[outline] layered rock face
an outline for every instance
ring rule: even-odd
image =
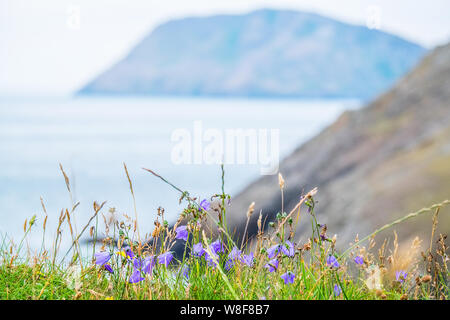
[[[343,113],[337,121],[311,140],[301,146],[280,163],[280,170],[285,180],[285,212],[294,207],[303,192],[318,186],[316,212],[320,223],[327,224],[330,235],[338,234],[338,244],[344,247],[358,234],[362,237],[388,222],[422,208],[450,198],[450,45],[437,48],[424,58],[413,71],[408,74],[387,92],[362,109]],[[252,201],[256,202],[255,212],[262,210],[264,219],[272,220],[281,209],[281,198],[277,176],[265,176],[254,182],[233,199],[228,215],[228,221],[237,236],[244,231],[246,210]],[[405,239],[416,235],[427,237],[431,230],[430,214],[395,226],[400,238]],[[450,232],[450,207],[445,207],[439,214],[440,222],[437,234]],[[302,212],[301,221],[296,231],[297,239],[309,236],[311,226],[307,212]],[[253,215],[249,228],[251,233],[255,234],[257,214]],[[393,229],[383,235],[392,235]]]

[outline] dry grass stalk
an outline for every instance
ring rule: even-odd
[[[317,187],[307,193],[305,196],[301,197],[300,201],[297,204],[283,220],[279,224],[277,229],[273,234],[271,238],[271,241],[281,229],[284,225],[289,219],[292,215],[292,214],[296,212],[306,200],[311,198],[312,197],[316,194],[318,189],[317,190]]]

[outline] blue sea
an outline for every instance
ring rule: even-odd
[[[332,122],[345,110],[360,108],[361,102],[354,100],[287,100],[171,98],[75,98],[20,98],[0,98],[0,236],[4,239],[13,239],[17,244],[23,235],[23,222],[36,214],[37,226],[31,233],[27,244],[31,250],[40,246],[42,225],[44,216],[40,198],[44,202],[48,215],[47,244],[51,245],[61,208],[71,208],[72,203],[80,202],[74,213],[77,229],[81,229],[93,213],[93,202],[106,203],[102,213],[106,214],[109,208],[115,208],[118,214],[126,214],[134,218],[133,202],[123,164],[127,165],[134,187],[141,234],[151,231],[158,207],[164,207],[167,220],[174,221],[182,209],[178,204],[179,193],[141,168],[150,168],[193,196],[205,198],[221,190],[221,170],[218,164],[177,165],[172,162],[171,153],[174,143],[171,139],[172,132],[177,129],[193,130],[194,121],[201,121],[204,128],[223,130],[232,128],[253,129],[279,129],[280,155],[281,159]],[[260,165],[225,165],[225,191],[233,196],[260,176]],[[72,199],[68,192],[59,164],[63,166],[70,180]],[[65,237],[62,246],[66,246],[69,240]]]

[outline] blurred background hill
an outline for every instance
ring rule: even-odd
[[[240,15],[220,15],[205,17],[190,17],[165,23],[157,27],[147,36],[124,58],[81,89],[79,94],[168,95],[280,97],[323,98],[351,98],[368,99],[388,88],[417,63],[426,50],[419,45],[384,32],[342,22],[316,14],[297,11],[263,9]]]

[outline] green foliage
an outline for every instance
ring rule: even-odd
[[[169,226],[162,208],[158,210],[152,242],[146,242],[136,237],[137,222],[128,217],[123,221],[116,221],[105,227],[106,237],[103,241],[101,251],[110,257],[107,262],[114,273],[107,272],[104,264],[95,264],[94,251],[91,256],[82,257],[78,240],[104,206],[94,203],[95,213],[81,233],[73,235],[74,243],[71,247],[72,258],[58,262],[56,239],[54,248],[48,250],[43,247],[35,257],[23,254],[22,245],[31,228],[36,227],[35,218],[24,224],[24,237],[17,247],[4,236],[0,246],[0,299],[183,299],[204,300],[227,299],[293,299],[312,300],[323,299],[352,300],[375,299],[448,299],[450,295],[449,287],[448,250],[445,236],[440,236],[438,242],[420,255],[415,253],[419,248],[414,241],[406,256],[402,256],[396,241],[389,253],[385,244],[375,253],[371,252],[375,242],[374,237],[378,232],[427,212],[434,212],[432,227],[436,228],[439,209],[450,201],[419,210],[380,228],[342,252],[336,249],[336,238],[327,237],[327,226],[319,223],[315,212],[314,189],[302,197],[296,207],[290,212],[277,212],[275,220],[269,223],[269,232],[263,233],[259,219],[257,236],[238,247],[233,237],[229,235],[226,223],[226,210],[228,198],[222,181],[222,192],[213,196],[219,208],[212,209],[151,171],[147,170],[181,192],[182,201],[186,201],[186,207],[174,227]],[[176,241],[182,241],[175,230],[182,225],[186,226],[189,241],[184,242],[184,252],[181,258],[174,258],[168,266],[158,263],[158,256],[171,250]],[[309,217],[311,224],[311,234],[305,243],[295,243],[295,230],[302,206],[306,208],[302,221]],[[149,259],[153,257],[155,262],[149,272],[140,270],[141,281],[130,283],[131,276],[136,269],[136,259]],[[78,205],[73,205],[72,210],[63,210],[59,220],[58,231],[63,223],[70,223],[70,215]],[[193,244],[200,244],[204,251],[200,257],[187,253],[193,251]],[[221,231],[213,233],[206,227],[206,220],[211,222]],[[223,245],[223,251],[213,251],[212,246],[216,241]],[[291,283],[284,281],[285,274],[295,275]],[[243,257],[251,253],[253,258],[249,264]],[[96,241],[97,230],[96,226],[90,233]],[[253,212],[253,207],[247,214],[248,220]],[[279,185],[282,193],[285,181]],[[188,267],[188,278],[183,272]],[[236,258],[232,258],[232,252],[237,252]],[[205,234],[216,234],[209,238]],[[368,239],[367,247],[362,244]]]

